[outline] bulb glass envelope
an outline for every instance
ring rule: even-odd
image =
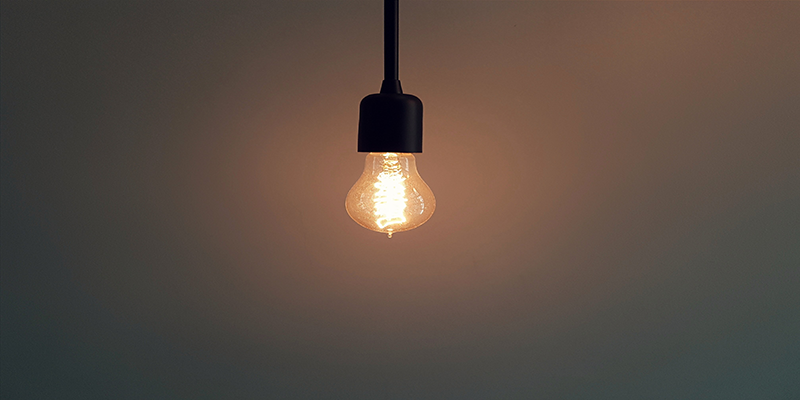
[[[346,199],[346,209],[351,218],[363,227],[377,232],[386,233],[391,237],[393,233],[405,231],[415,228],[427,221],[432,215],[436,207],[434,194],[418,173],[414,155],[410,153],[373,153],[367,154],[364,171],[359,179],[350,190]]]

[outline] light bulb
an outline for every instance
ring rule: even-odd
[[[389,239],[395,233],[413,229],[425,223],[432,215],[435,209],[435,198],[431,190],[418,173],[413,153],[378,153],[372,152],[367,155],[364,170],[361,176],[348,193],[345,204],[347,212],[354,221],[366,228],[374,231],[388,234]]]

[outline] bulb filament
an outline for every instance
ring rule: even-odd
[[[406,223],[405,211],[407,199],[405,195],[406,188],[404,183],[406,179],[403,175],[399,159],[397,153],[384,153],[382,163],[382,169],[377,178],[378,182],[374,184],[376,191],[373,197],[374,203],[374,214],[376,217],[376,224],[382,229],[390,225]],[[391,229],[388,237],[391,237]]]

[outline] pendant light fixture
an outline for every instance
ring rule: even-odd
[[[398,0],[384,0],[384,79],[379,93],[366,96],[360,103],[360,111],[358,137],[358,151],[368,153],[362,175],[349,191],[345,204],[347,212],[354,221],[367,229],[387,234],[390,239],[394,233],[413,229],[425,223],[433,214],[435,207],[435,196],[417,171],[414,153],[422,153],[422,102],[415,95],[403,94],[398,75]]]

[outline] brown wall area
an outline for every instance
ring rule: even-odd
[[[800,2],[598,2],[402,1],[400,8],[400,76],[404,90],[424,101],[424,153],[417,155],[418,170],[436,195],[437,211],[425,225],[392,238],[360,228],[345,212],[343,199],[363,169],[364,155],[356,152],[358,101],[379,89],[382,77],[382,6],[380,1],[2,1],[2,397],[13,399],[800,399],[800,13]]]

